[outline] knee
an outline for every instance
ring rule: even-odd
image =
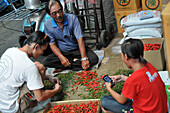
[[[43,60],[43,65],[45,66],[48,62],[48,60],[46,56]]]
[[[107,104],[107,99],[105,95],[101,100],[101,105],[104,109],[106,104]]]
[[[93,65],[97,64],[99,59],[97,55],[95,54],[91,57],[90,61],[91,65]]]
[[[39,71],[45,71],[46,69],[43,64],[40,64],[42,63],[35,61],[37,62],[34,62],[37,67]]]
[[[37,62],[34,62],[37,67],[40,74],[42,78],[43,81],[45,79],[45,75],[46,69],[43,64],[40,63],[36,61]]]
[[[97,55],[95,53],[94,60],[95,64],[97,64],[99,59]]]

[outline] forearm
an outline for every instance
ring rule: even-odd
[[[42,96],[41,101],[43,101],[51,97],[59,91],[53,90],[44,90],[42,93],[41,98]]]
[[[52,43],[51,45],[50,43],[50,47],[54,54],[60,58],[62,56],[63,56],[60,50],[55,44],[56,43]]]
[[[35,90],[33,91],[35,95],[35,98],[38,99],[36,100],[40,102],[46,100],[51,97],[58,92],[60,91],[55,89],[51,90],[46,90],[40,89],[42,90]]]
[[[85,46],[83,39],[84,38],[80,38],[79,40],[78,38],[79,50],[80,50],[81,58],[82,58],[86,57],[86,53]]]
[[[110,88],[107,89],[108,91],[115,100],[121,104],[124,104],[126,102],[127,98],[125,97],[121,94],[121,95],[116,92]]]
[[[121,76],[121,80],[123,81],[127,81],[125,80],[129,77],[122,75]]]
[[[46,77],[45,76],[46,69],[43,64],[42,64],[39,62],[36,61],[34,62],[38,69],[42,79],[42,81],[44,81]]]

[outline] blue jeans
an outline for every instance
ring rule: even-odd
[[[122,109],[123,110],[129,111],[132,107],[132,100],[128,99],[125,104],[121,104],[116,101],[111,95],[107,95],[109,96],[104,96],[101,100],[101,105],[105,110],[114,112],[115,113],[122,113]]]

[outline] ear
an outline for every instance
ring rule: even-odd
[[[39,49],[37,48],[41,45],[37,44],[35,45],[35,49]]]
[[[128,59],[127,54],[124,55],[126,60],[130,59],[129,58]]]

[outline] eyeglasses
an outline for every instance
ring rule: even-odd
[[[43,42],[47,37],[46,33],[43,39]],[[36,43],[33,48],[34,50],[35,48],[38,43]]]
[[[61,7],[57,12],[52,12],[51,15],[56,16],[58,12],[60,15],[63,11]]]

